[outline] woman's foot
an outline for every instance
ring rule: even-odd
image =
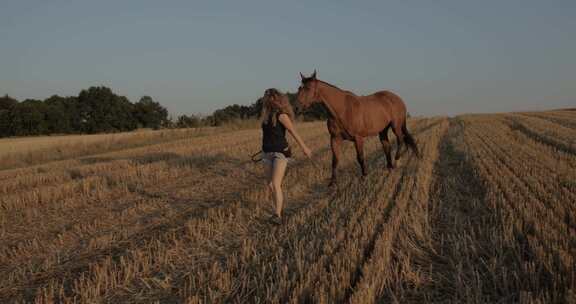
[[[269,220],[272,224],[279,225],[283,224],[282,223],[282,217],[275,214],[276,215],[272,215]]]

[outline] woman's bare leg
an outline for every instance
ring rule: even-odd
[[[285,159],[275,159],[273,164],[272,177],[269,185],[271,187],[276,207],[276,216],[281,217],[283,205],[282,183],[286,169],[288,161]]]
[[[271,186],[272,184],[272,178],[273,166],[272,162],[265,161],[264,164],[264,172],[266,180],[265,195],[267,201],[271,201],[271,195],[270,195],[272,191],[273,190]]]

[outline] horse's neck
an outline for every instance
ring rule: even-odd
[[[345,125],[344,114],[348,105],[346,103],[346,94],[342,91],[336,88],[331,87],[327,85],[323,84],[320,92],[320,97],[330,113],[334,118],[339,125],[348,133],[347,125]]]

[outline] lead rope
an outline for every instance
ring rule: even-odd
[[[263,157],[262,159],[262,150],[261,150],[257,152],[252,155],[251,158],[252,162],[256,163],[262,161]],[[258,159],[257,156],[260,155],[260,156]]]

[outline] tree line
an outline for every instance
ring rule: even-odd
[[[183,115],[179,116],[176,123],[177,127],[218,126],[237,120],[254,119],[259,117],[262,110],[262,105],[263,101],[261,98],[249,105],[241,105],[235,104],[227,106],[221,109],[215,110],[211,115],[204,117],[200,117],[196,115],[187,116]],[[328,119],[328,113],[325,107],[319,103],[314,104],[309,108],[305,110],[300,109],[297,102],[297,98],[295,93],[286,93],[294,110],[296,116],[301,120],[308,121],[323,119]]]
[[[83,90],[76,96],[63,97],[55,95],[44,100],[28,99],[19,101],[7,95],[0,97],[0,137],[36,135],[86,133],[84,134],[107,133],[129,131],[139,128],[184,128],[206,126],[219,126],[235,120],[253,119],[258,117],[262,108],[261,98],[249,105],[242,105],[234,104],[215,111],[210,115],[205,116],[195,115],[181,115],[174,119],[170,119],[166,108],[148,96],[142,96],[138,102],[133,103],[126,97],[115,94],[110,88],[99,86]],[[327,112],[321,105],[317,104],[305,112],[300,112],[296,104],[296,95],[292,93],[287,93],[297,115],[304,120],[323,119],[327,117]]]
[[[143,96],[137,103],[132,103],[126,97],[115,94],[108,87],[91,87],[80,92],[78,96],[63,97],[55,95],[43,100],[27,99],[20,102],[9,96],[0,97],[0,137],[34,135],[85,133],[89,134],[128,131],[141,127],[157,129],[167,125],[168,110],[148,96]]]

